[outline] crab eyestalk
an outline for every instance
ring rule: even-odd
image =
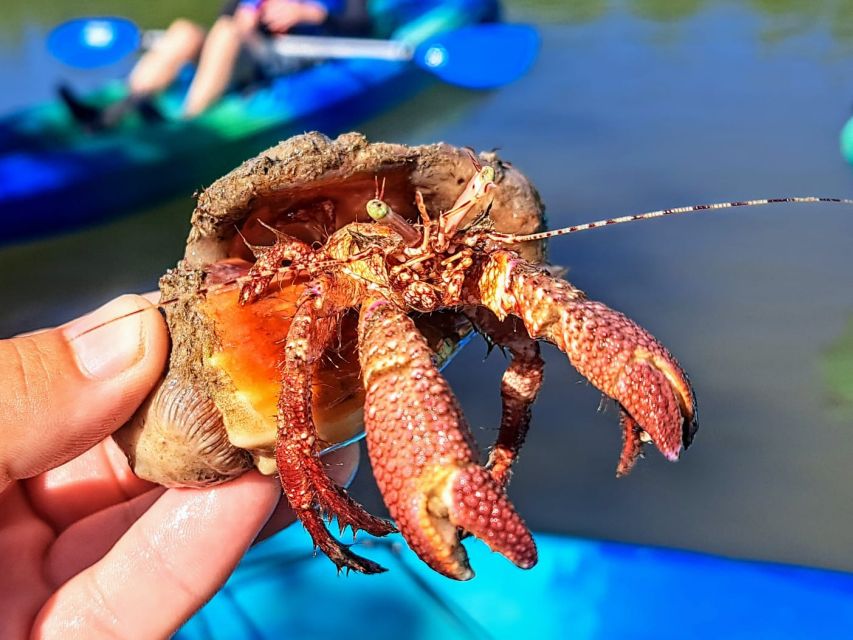
[[[366,210],[368,214],[375,222],[386,225],[392,229],[401,236],[406,245],[412,247],[418,246],[422,240],[422,234],[416,229],[404,218],[398,214],[386,203],[380,199],[376,198],[369,201],[366,206]]]
[[[478,169],[477,173],[470,179],[465,188],[449,210],[442,214],[440,221],[442,232],[446,237],[452,237],[465,219],[469,218],[470,214],[478,215],[487,210],[492,202],[496,176],[495,169],[489,164]]]
[[[492,310],[500,319],[510,314],[521,318],[531,338],[549,340],[566,354],[575,368],[597,388],[618,402],[626,414],[622,421],[625,434],[624,447],[618,470],[619,475],[627,474],[639,454],[643,443],[650,439],[667,459],[674,461],[691,442],[697,428],[695,398],[689,380],[673,356],[647,331],[625,316],[601,303],[589,300],[584,293],[565,281],[555,278],[509,251],[495,251],[483,263],[469,294]]]

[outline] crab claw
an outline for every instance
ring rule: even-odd
[[[490,473],[476,463],[461,466],[437,467],[423,470],[409,483],[402,483],[400,491],[391,490],[386,502],[402,533],[413,550],[432,568],[443,575],[459,580],[468,580],[474,576],[465,549],[461,543],[461,532],[467,532],[483,541],[494,551],[500,553],[521,568],[528,569],[535,565],[537,556],[535,544],[528,529]]]
[[[683,449],[689,446],[697,429],[695,399],[689,380],[672,355],[651,334],[624,315],[599,302],[589,300],[582,291],[519,258],[516,254],[506,251],[496,251],[483,266],[473,293],[501,319],[510,313],[521,318],[531,337],[550,341],[567,354],[573,366],[597,388],[620,404],[623,410],[624,443],[617,474],[622,475],[628,472],[639,455],[644,441],[652,441],[667,459],[675,462]]]
[[[467,580],[474,576],[461,540],[460,530],[469,532],[521,568],[530,568],[537,562],[536,548],[531,534],[491,474],[477,463],[478,456],[465,420],[449,387],[432,362],[430,349],[410,318],[402,311],[384,299],[362,306],[359,324],[360,361],[366,389],[365,424],[369,455],[376,480],[386,504],[400,531],[414,552],[436,571],[454,579]]]
[[[635,348],[633,356],[625,365],[612,383],[604,391],[619,402],[634,424],[632,430],[639,428],[638,438],[642,442],[645,437],[654,443],[664,456],[671,461],[677,461],[683,447],[687,447],[695,429],[695,402],[687,379],[673,358],[655,341],[659,351],[654,357],[643,348]],[[642,338],[654,340],[646,331],[634,324],[634,331],[643,333]],[[630,323],[634,323],[615,311],[607,309],[610,314]]]

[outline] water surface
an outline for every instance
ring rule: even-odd
[[[536,529],[853,570],[853,429],[851,357],[853,350],[853,212],[848,208],[812,205],[713,213],[595,231],[552,242],[551,261],[569,267],[569,278],[588,293],[637,319],[666,343],[691,375],[699,400],[700,430],[693,448],[674,466],[652,451],[629,478],[618,481],[613,476],[620,443],[618,412],[582,381],[557,351],[547,347],[546,385],[510,492],[519,509]],[[416,144],[440,140],[487,149],[496,147],[539,186],[553,227],[661,207],[764,196],[853,194],[853,171],[838,155],[837,135],[853,104],[853,2],[590,1],[515,3],[510,14],[541,23],[542,58],[527,78],[502,91],[479,95],[437,86],[410,103],[360,128],[372,138]],[[188,195],[93,230],[0,250],[0,292],[5,303],[0,319],[1,335],[61,322],[119,293],[154,288],[158,275],[180,255],[193,201]],[[47,27],[79,12],[128,14],[150,26],[165,24],[174,12],[195,13],[204,3],[91,1],[74,10],[45,1],[13,0],[0,17],[0,72],[6,81],[0,107],[4,111],[50,95],[56,79],[67,76],[79,85],[95,84],[104,74],[72,74],[46,58],[39,43]],[[488,440],[498,422],[502,357],[475,343],[446,372],[479,435]],[[377,507],[368,472],[361,473],[354,488],[356,496]]]

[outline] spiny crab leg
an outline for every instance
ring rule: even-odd
[[[502,410],[500,427],[497,439],[490,453],[487,467],[501,487],[505,487],[510,479],[511,469],[529,429],[533,405],[543,382],[544,366],[538,343],[529,337],[519,318],[511,316],[501,321],[490,311],[482,307],[465,308],[465,313],[479,332],[484,334],[492,343],[510,351],[511,360],[502,378],[501,387]]]
[[[385,535],[395,530],[391,524],[369,514],[341,488],[334,484],[326,474],[319,457],[317,432],[311,416],[311,396],[314,370],[327,345],[336,333],[342,312],[352,305],[355,295],[353,283],[344,279],[333,280],[329,275],[310,283],[300,301],[288,333],[281,372],[282,388],[279,403],[276,457],[281,483],[289,503],[317,546],[340,568],[352,569],[365,573],[376,573],[384,570],[381,566],[355,554],[333,537],[327,529],[320,511],[337,518],[341,530],[350,525],[354,532],[360,528],[375,536]]]
[[[272,232],[277,240],[271,246],[253,245],[244,241],[253,254],[256,260],[249,271],[247,281],[241,288],[239,296],[239,304],[244,305],[255,301],[259,299],[275,276],[284,261],[300,264],[306,264],[312,261],[316,261],[320,258],[309,245],[270,226],[262,223],[262,225]]]
[[[491,475],[479,464],[475,444],[454,395],[432,361],[432,352],[408,315],[387,300],[377,299],[363,303],[359,320],[360,362],[366,390],[365,421],[368,449],[376,480],[389,510],[410,547],[433,569],[451,578],[466,580],[474,576],[460,541],[458,527],[469,532],[522,568],[534,566],[537,557],[535,544],[526,526]]]
[[[696,428],[695,398],[687,377],[671,354],[649,333],[624,315],[598,302],[589,300],[582,291],[525,261],[511,251],[495,251],[486,258],[470,284],[471,303],[481,302],[502,319],[510,314],[520,317],[532,338],[548,340],[566,353],[574,367],[602,392],[616,400],[627,413],[629,419],[622,421],[626,436],[620,471],[626,470],[639,453],[638,435],[634,430],[636,425],[648,436],[667,459],[676,461],[682,449],[689,446]]]

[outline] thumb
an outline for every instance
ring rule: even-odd
[[[128,295],[116,299],[90,314],[59,328],[0,341],[0,453],[0,492],[11,481],[33,476],[66,462],[87,450],[124,423],[143,400],[162,372],[168,350],[168,335],[163,321],[153,305],[141,297]]]

